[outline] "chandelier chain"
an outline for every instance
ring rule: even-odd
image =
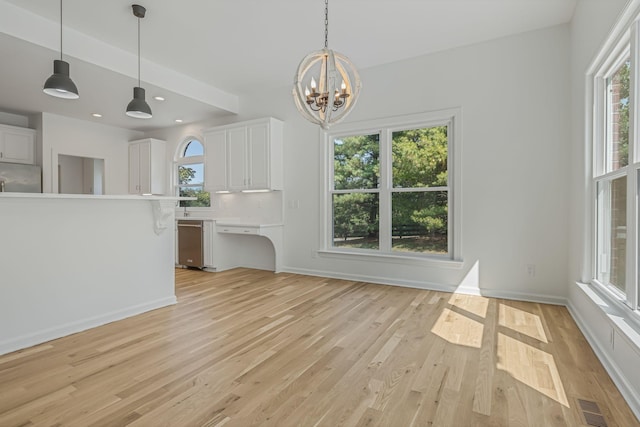
[[[328,47],[328,0],[325,0],[325,49],[329,48]]]

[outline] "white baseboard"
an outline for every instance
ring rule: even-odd
[[[585,321],[579,310],[572,304],[570,299],[566,307],[588,342],[614,383],[617,387],[632,411],[640,421],[640,397],[631,386],[616,364],[612,363],[613,357],[606,351],[606,347],[596,337],[589,326],[589,323]]]
[[[338,273],[330,271],[313,270],[288,267],[283,267],[282,271],[291,273],[355,281],[420,289],[462,294],[477,295],[488,297],[523,301],[559,305],[566,305],[566,299],[561,297],[539,294],[515,292],[491,289],[487,290],[474,288],[466,288],[444,285],[431,282],[426,282],[384,277]]]
[[[504,290],[494,289],[461,288],[460,288],[457,288],[455,292],[464,294],[479,295],[486,297],[520,301],[566,306],[567,302],[567,299],[563,297],[541,294],[521,292]]]
[[[357,274],[351,274],[339,273],[328,271],[306,269],[294,268],[286,266],[282,268],[282,272],[313,276],[322,277],[378,284],[405,287],[429,290],[433,290],[452,293],[456,290],[456,286],[450,286],[427,282],[423,282],[393,278],[389,278],[374,276],[369,276]]]
[[[15,337],[0,342],[0,355],[23,349],[49,341],[109,323],[120,320],[149,311],[174,304],[178,301],[175,296],[171,296],[153,301],[132,306],[85,319],[51,327],[47,329],[31,334]]]

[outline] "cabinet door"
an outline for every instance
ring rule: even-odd
[[[247,188],[248,184],[247,179],[247,136],[246,127],[241,127],[236,129],[231,129],[227,131],[229,161],[228,165],[229,189],[234,190],[241,190]]]
[[[205,154],[205,187],[207,191],[222,191],[228,189],[227,176],[227,158],[226,133],[225,130],[208,133],[204,135]]]
[[[249,161],[248,186],[253,189],[266,189],[270,188],[269,175],[270,177],[269,152],[269,128],[267,123],[252,126],[248,128],[248,143]]]
[[[139,194],[152,194],[152,190],[151,185],[152,185],[151,176],[151,144],[148,142],[144,142],[136,145],[139,145]]]
[[[129,146],[129,194],[140,194],[140,180],[139,176],[140,154],[140,144],[133,144]]]
[[[0,161],[5,162],[15,163],[34,164],[34,151],[35,139],[34,135],[31,131],[9,130],[2,130],[2,140],[0,144]]]
[[[213,236],[215,232],[212,221],[203,221],[203,247],[204,263],[205,267],[215,268],[214,261],[214,241]]]

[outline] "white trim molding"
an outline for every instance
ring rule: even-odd
[[[16,337],[0,342],[0,355],[23,349],[86,330],[137,315],[160,308],[171,305],[176,304],[177,300],[175,296],[160,299],[132,306],[93,317],[82,319],[40,331],[32,334]]]
[[[610,298],[594,285],[577,283],[572,286],[567,307],[574,320],[633,412],[640,420],[640,375],[637,368],[640,363],[640,328],[635,320],[629,317],[637,314],[627,308],[623,309],[619,306],[611,302]]]
[[[320,253],[327,257],[339,253],[345,255],[344,259],[357,259],[367,255],[375,256],[377,262],[386,257],[388,262],[397,263],[418,263],[415,258],[420,258],[424,263],[437,268],[461,268],[463,260],[462,215],[462,107],[452,108],[406,115],[339,124],[326,131],[320,131],[320,157],[321,161],[320,192],[320,203],[321,209],[319,233]],[[331,181],[333,176],[332,145],[330,138],[341,135],[360,135],[380,133],[380,156],[388,159],[380,164],[380,188],[385,188],[388,192],[391,185],[388,181],[391,165],[389,160],[391,153],[390,140],[392,131],[430,127],[434,126],[447,126],[448,152],[448,180],[446,190],[449,194],[449,248],[447,257],[413,253],[404,254],[387,250],[369,251],[342,250],[332,247],[332,232],[331,228],[332,218]],[[390,240],[390,219],[381,216],[380,231],[381,238],[386,236],[386,241]],[[383,209],[382,200],[380,210],[390,212],[390,205]],[[353,190],[363,192],[370,190]],[[384,157],[383,150],[388,153]]]

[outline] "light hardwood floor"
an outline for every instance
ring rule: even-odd
[[[598,411],[610,426],[640,426],[565,309],[561,307],[296,275],[238,269],[220,273],[206,273],[190,270],[176,270],[178,304],[0,357],[0,426],[268,426],[586,426],[578,399],[597,403],[586,416],[598,419]]]

